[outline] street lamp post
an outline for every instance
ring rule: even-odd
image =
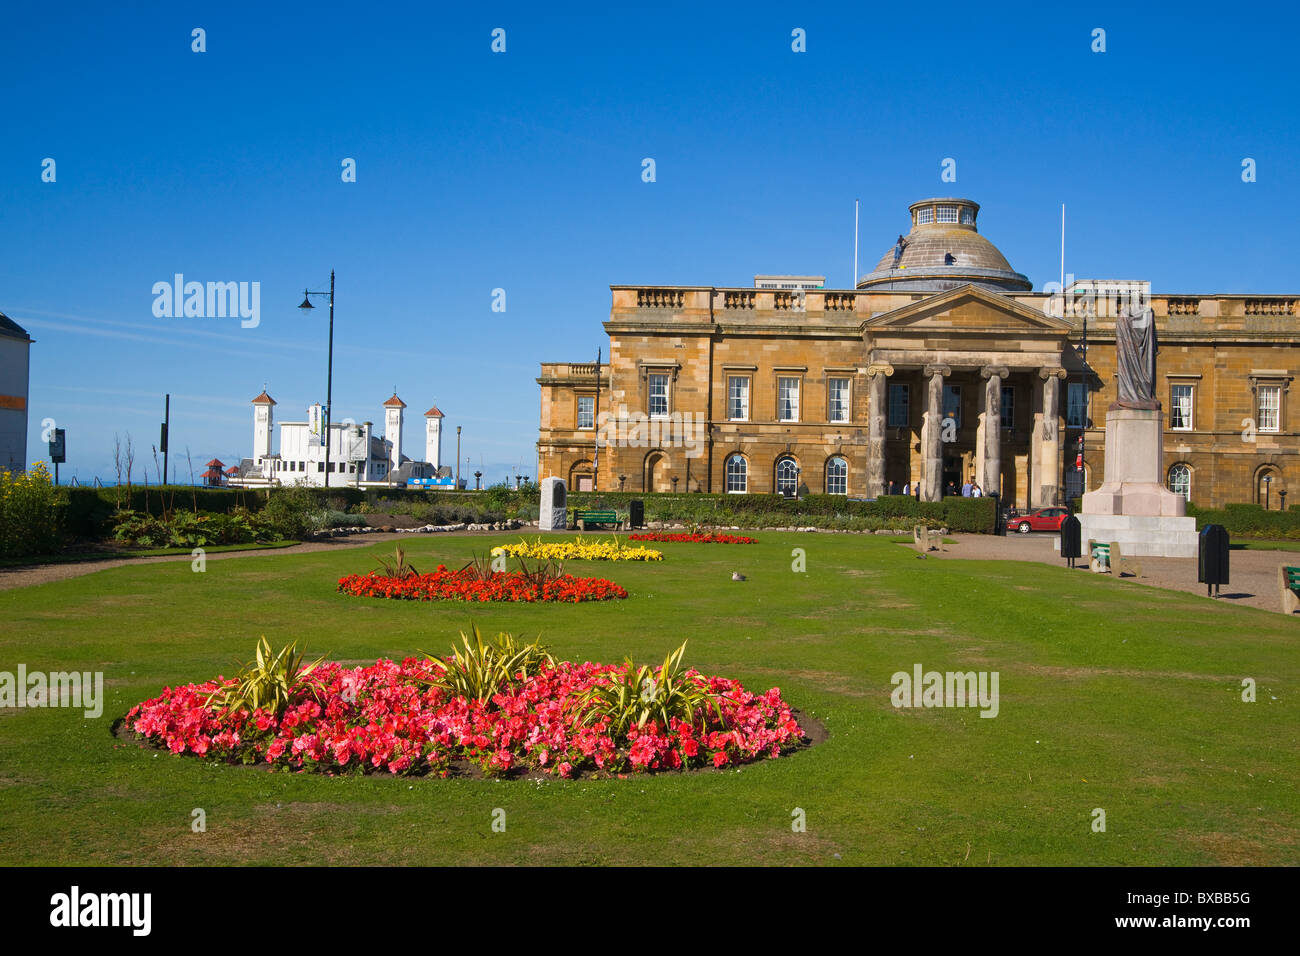
[[[1263,477],[1263,481],[1265,488],[1266,497],[1265,504],[1265,510],[1269,510],[1270,504],[1270,493],[1272,477],[1271,475],[1266,475]]]
[[[460,462],[461,440],[461,434],[462,426],[457,426],[457,457],[456,480],[456,490],[459,491],[461,487],[460,478]]]
[[[327,373],[327,399],[325,411],[325,439],[324,484],[327,489],[330,484],[331,462],[332,392],[332,364],[335,288],[335,273],[331,269],[329,293],[305,291],[304,302],[298,307],[303,310],[310,310],[314,308],[310,301],[310,295],[329,295],[329,319]]]

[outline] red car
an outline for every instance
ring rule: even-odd
[[[1008,519],[1007,526],[1009,531],[1016,531],[1020,533],[1028,533],[1032,531],[1054,531],[1059,532],[1063,522],[1069,513],[1067,509],[1062,507],[1050,507],[1037,510],[1024,515],[1018,515]]]

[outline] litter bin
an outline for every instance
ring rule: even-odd
[[[1216,596],[1221,585],[1229,583],[1229,537],[1225,528],[1220,525],[1211,524],[1205,526],[1199,534],[1198,569],[1198,582],[1207,584],[1207,596]]]
[[[1000,536],[1005,536],[1007,532],[1007,527],[1006,518],[1000,497],[997,493],[993,493],[988,496],[992,499],[995,511],[995,523],[993,533]]]
[[[639,499],[634,499],[629,501],[629,528],[630,530],[644,527],[644,502]]]
[[[1060,527],[1060,556],[1068,560],[1068,567],[1074,568],[1076,559],[1082,557],[1081,531],[1081,524],[1077,516],[1070,514],[1065,518]]]

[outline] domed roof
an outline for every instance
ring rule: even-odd
[[[893,247],[888,250],[872,272],[858,281],[857,288],[880,291],[942,291],[970,283],[997,291],[1031,291],[1032,284],[1027,277],[1014,271],[1000,251],[977,231],[979,204],[967,199],[939,197],[918,201],[909,206],[912,225],[906,236],[907,244],[897,264]]]

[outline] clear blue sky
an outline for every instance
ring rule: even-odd
[[[325,310],[300,314],[303,287],[326,288],[331,267],[338,272],[334,415],[376,421],[394,386],[408,404],[407,447],[423,450],[421,413],[434,402],[447,414],[447,458],[462,424],[465,456],[491,480],[535,468],[539,361],[591,360],[603,346],[611,283],[747,285],[755,272],[824,272],[835,288],[851,284],[854,198],[861,199],[862,273],[907,225],[906,204],[929,195],[965,195],[983,204],[979,227],[1038,288],[1057,277],[1060,203],[1068,204],[1066,270],[1081,277],[1150,279],[1156,292],[1299,292],[1295,13],[1263,4],[1188,5],[1134,13],[1127,4],[1005,7],[977,4],[656,4],[562,9],[545,5],[324,4],[176,3],[8,5],[0,32],[0,309],[33,333],[29,457],[45,458],[39,423],[48,416],[67,429],[70,459],[63,475],[110,477],[113,433],[133,434],[141,460],[156,440],[165,391],[172,393],[173,459],[236,461],[251,451],[251,399],[266,385],[287,420],[325,396]],[[243,330],[236,319],[155,318],[151,286],[179,272],[194,280],[261,282],[261,326]],[[356,158],[357,183],[340,181],[342,158]],[[957,160],[957,183],[939,181],[943,158]],[[192,28],[206,29],[207,53],[191,53]],[[641,182],[642,158],[656,159],[657,183]],[[1258,182],[1242,183],[1242,158],[1256,159]],[[491,53],[491,30],[506,29],[506,53]],[[57,182],[41,182],[43,158],[56,159]],[[806,30],[807,53],[792,52],[792,29]],[[1106,53],[1091,52],[1093,29],[1106,30]],[[496,287],[506,289],[507,312],[490,310]]]

